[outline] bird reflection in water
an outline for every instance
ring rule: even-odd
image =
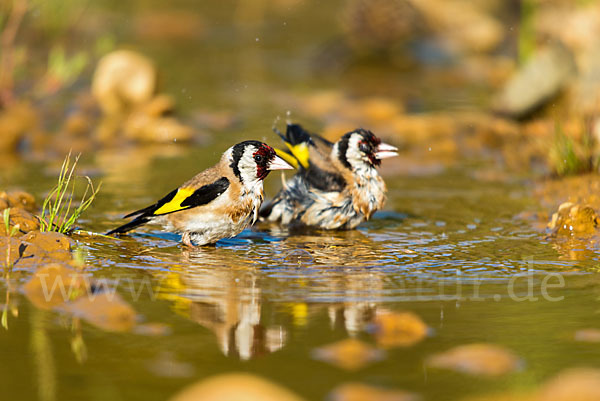
[[[175,308],[193,321],[210,330],[215,334],[219,347],[224,354],[245,360],[281,349],[285,345],[286,331],[283,327],[276,325],[265,326],[261,321],[262,309],[262,294],[257,282],[259,278],[256,269],[248,259],[239,257],[233,252],[229,253],[225,249],[209,248],[199,248],[191,250],[184,250],[183,257],[185,262],[180,269],[171,271],[169,280],[165,280],[168,288],[163,288],[163,295],[175,302]]]

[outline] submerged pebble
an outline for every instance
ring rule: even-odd
[[[37,270],[23,286],[23,292],[33,305],[44,310],[52,309],[62,305],[88,292],[89,285],[80,272],[74,269],[58,263],[52,263]]]
[[[511,350],[497,345],[480,343],[458,346],[451,349],[445,352],[435,354],[427,358],[426,364],[431,367],[454,370],[460,372],[472,375],[483,376],[498,376],[509,373],[518,369],[521,365],[521,361]]]
[[[358,370],[373,362],[381,360],[385,358],[385,352],[359,340],[353,339],[346,339],[335,343],[315,349],[312,353],[313,358],[329,363],[346,370]]]
[[[528,393],[506,393],[469,398],[463,401],[595,401],[600,400],[600,370],[595,368],[580,367],[567,369],[560,372],[555,376],[543,384],[537,389]]]
[[[253,374],[245,373],[227,373],[229,374],[216,375],[200,381],[185,388],[170,399],[170,401],[238,401],[242,400],[247,401],[303,401],[304,399],[287,389],[269,380]]]
[[[345,383],[335,388],[329,395],[327,399],[329,401],[420,401],[422,398],[416,394],[400,390],[392,390],[375,387],[360,383]]]
[[[378,345],[385,348],[411,346],[423,340],[427,335],[428,331],[428,327],[416,314],[409,312],[395,312],[383,310],[378,310],[371,326],[371,328],[376,338]]]
[[[97,327],[107,331],[128,331],[132,330],[136,322],[136,314],[134,309],[117,293],[110,293],[105,292],[98,294],[88,294],[77,299],[74,302],[64,305],[64,309],[75,316],[83,319],[89,323]]]
[[[574,338],[576,341],[596,343],[600,342],[600,329],[590,328],[588,329],[583,329],[579,330],[574,334]]]

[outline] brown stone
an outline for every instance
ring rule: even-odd
[[[275,383],[261,377],[247,373],[229,373],[211,377],[200,381],[187,387],[170,399],[170,401],[238,401],[242,400],[247,401],[303,401],[304,399],[285,388]]]
[[[87,293],[88,289],[87,282],[81,273],[67,266],[57,263],[52,263],[38,269],[23,286],[23,292],[32,303],[37,307],[41,309],[51,309],[70,301]]]
[[[7,232],[4,220],[3,211],[0,215],[0,235],[8,235],[12,233],[14,228],[17,228],[15,235],[18,235],[39,229],[39,219],[24,209],[15,207],[9,209],[9,231]]]
[[[400,390],[391,390],[375,387],[360,383],[344,383],[333,390],[329,395],[328,400],[333,401],[416,401],[421,400],[421,397],[413,393]]]
[[[485,344],[481,343],[458,346],[451,349],[445,352],[433,355],[427,358],[426,362],[428,366],[438,368],[454,370],[460,372],[480,376],[499,376],[516,370],[520,367],[521,363],[520,359],[511,351],[503,347],[491,344]]]
[[[29,212],[35,212],[37,209],[35,198],[30,194],[24,191],[18,190],[14,190],[7,192],[0,192],[0,210],[10,207],[21,208]]]
[[[552,230],[552,234],[565,235],[593,234],[600,223],[600,219],[594,209],[588,206],[575,204],[569,202],[565,202],[559,206],[558,212],[554,213],[551,220],[548,224],[548,229]]]
[[[39,247],[46,252],[63,251],[71,251],[72,240],[64,234],[56,232],[47,232],[33,231],[21,237],[22,241],[31,243]]]
[[[65,310],[75,316],[83,319],[93,325],[107,331],[129,331],[133,329],[135,325],[136,314],[133,308],[126,302],[121,297],[118,293],[113,293],[105,292],[97,294],[89,293],[64,306]]]
[[[121,115],[128,112],[134,107],[148,102],[156,92],[157,74],[154,64],[146,57],[138,53],[127,50],[117,50],[106,55],[100,60],[94,73],[92,85],[92,93],[106,115]]]
[[[427,326],[415,313],[407,312],[377,311],[373,324],[373,329],[378,345],[385,348],[398,347],[404,347],[413,345],[421,341],[426,337],[428,330]]]
[[[382,360],[385,356],[385,352],[359,340],[353,339],[348,339],[315,349],[312,354],[315,359],[321,360],[329,363],[346,370],[357,370],[372,362]]]

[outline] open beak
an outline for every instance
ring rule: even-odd
[[[384,143],[380,143],[375,153],[375,157],[378,159],[383,159],[398,156],[398,148],[395,147],[391,145]]]
[[[277,170],[294,169],[294,167],[293,167],[278,156],[275,156],[271,161],[269,164],[267,169],[272,171],[273,170]]]

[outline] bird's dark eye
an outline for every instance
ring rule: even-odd
[[[369,149],[368,145],[364,143],[360,143],[359,146],[359,150],[364,153],[369,153]]]
[[[263,157],[260,155],[255,155],[254,158],[255,162],[259,164],[263,162]]]

